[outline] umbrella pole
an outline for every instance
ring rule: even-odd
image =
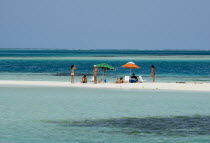
[[[103,72],[104,72],[103,77],[103,81],[105,78],[105,71],[106,69],[104,67]]]
[[[130,77],[131,75],[131,67],[130,69]]]

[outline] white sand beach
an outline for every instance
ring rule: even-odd
[[[160,90],[177,90],[196,91],[209,91],[210,93],[210,83],[196,83],[192,82],[186,83],[124,83],[120,84],[112,83],[100,83],[96,84],[90,83],[76,83],[72,84],[69,82],[48,81],[25,81],[7,80],[0,80],[0,86],[35,86],[59,87],[70,87],[89,88],[107,88],[126,89],[141,89]]]

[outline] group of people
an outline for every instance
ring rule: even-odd
[[[97,81],[97,75],[99,71],[99,70],[95,64],[93,67],[93,81],[96,85]],[[71,83],[74,83],[74,79],[76,67],[75,65],[71,65],[71,70],[70,68],[71,72]],[[151,72],[152,81],[155,82],[155,67],[154,65],[150,66],[152,67]],[[81,79],[81,83],[87,83],[87,77],[88,76],[84,75],[83,76]],[[138,82],[138,80],[137,76],[135,76],[134,72],[131,77],[131,79],[132,79],[136,82]],[[116,79],[118,80],[114,83],[124,83],[123,77],[119,78],[121,79]]]
[[[97,81],[97,75],[99,71],[96,65],[93,66],[93,72],[94,82],[96,85]],[[71,83],[74,83],[74,79],[76,67],[75,65],[71,65],[71,69],[70,67],[71,73]],[[85,73],[81,79],[81,83],[87,83],[87,75],[86,77]]]
[[[150,66],[152,67],[151,72],[152,81],[155,82],[155,66],[154,65]],[[134,75],[136,74],[133,73],[130,78],[132,79],[134,83],[138,82],[142,82],[143,81],[139,81],[138,77]],[[119,78],[121,79],[116,79],[118,80],[114,83],[124,83],[123,77]]]
[[[137,76],[135,76],[134,72],[130,78],[134,81],[132,82],[138,82],[139,81]],[[116,79],[118,80],[114,83],[124,83],[123,77],[119,78],[121,79]]]
[[[133,83],[141,82],[141,80],[140,82],[137,76],[135,76],[134,72],[130,77],[131,80],[129,81]],[[124,83],[123,77],[119,78],[121,79],[116,79],[118,80],[114,83]]]

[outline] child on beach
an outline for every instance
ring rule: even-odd
[[[87,83],[87,79],[86,75],[83,75],[82,80],[81,78],[81,83]]]
[[[104,83],[106,82],[102,79],[98,82],[100,83]]]

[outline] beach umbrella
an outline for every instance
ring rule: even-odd
[[[105,72],[108,70],[115,70],[115,68],[105,63],[103,63],[95,65],[99,68],[103,69],[104,73],[104,77],[105,76]]]
[[[127,68],[129,68],[130,70],[130,76],[131,74],[131,69],[135,69],[139,69],[140,67],[136,65],[136,64],[132,62],[129,62],[125,64],[120,67]]]

